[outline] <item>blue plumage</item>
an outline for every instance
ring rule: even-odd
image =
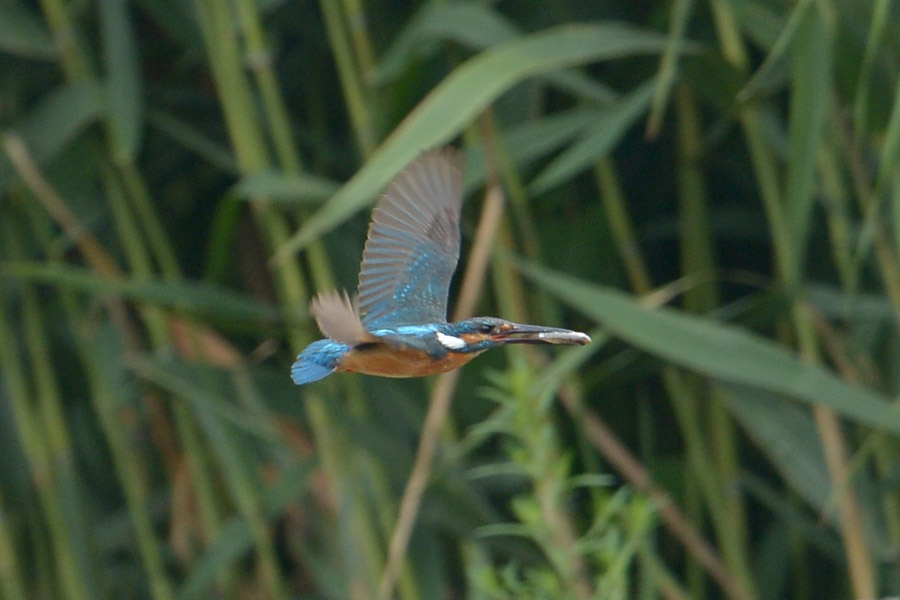
[[[427,151],[402,171],[392,183],[373,212],[359,278],[359,308],[363,325],[369,330],[405,325],[446,322],[449,286],[458,261],[460,246],[459,224],[462,198],[462,175],[457,154],[451,149]]]
[[[330,374],[337,368],[340,357],[350,350],[350,346],[326,338],[312,343],[304,349],[293,364],[291,370],[291,377],[295,384],[300,385],[313,382],[323,378]]]

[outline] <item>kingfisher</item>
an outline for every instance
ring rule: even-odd
[[[358,299],[353,303],[346,292],[320,292],[309,308],[325,338],[312,343],[299,354],[290,371],[294,384],[301,385],[317,381],[336,371],[355,372],[386,377],[416,377],[450,371],[463,365],[490,348],[513,343],[542,344],[588,344],[591,340],[585,333],[564,329],[515,323],[495,317],[475,317],[452,323],[447,322],[447,305],[450,283],[459,258],[463,171],[459,152],[450,147],[426,150],[405,167],[389,185],[373,211],[363,255],[358,284]]]

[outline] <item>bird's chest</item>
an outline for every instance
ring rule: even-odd
[[[415,350],[394,348],[386,345],[377,344],[363,349],[352,349],[341,358],[338,365],[339,371],[356,372],[386,377],[417,377],[431,374],[442,373],[458,368],[473,359],[479,353],[459,353],[449,352],[441,359],[434,359],[426,353]]]

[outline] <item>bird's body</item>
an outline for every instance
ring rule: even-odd
[[[492,317],[478,317],[454,323],[446,323],[446,309],[449,286],[459,255],[459,227],[462,175],[457,156],[451,149],[426,151],[404,169],[391,184],[374,210],[364,253],[360,276],[358,308],[351,303],[346,293],[329,292],[318,295],[310,308],[327,339],[315,341],[302,351],[292,368],[292,379],[299,385],[318,380],[335,371],[357,372],[387,377],[415,377],[446,372],[460,367],[487,349],[506,343],[586,344],[591,340],[586,334],[563,329],[518,324]]]
[[[451,352],[440,346],[431,352],[426,348],[408,344],[409,338],[436,339],[438,328],[434,326],[410,326],[393,330],[380,330],[372,333],[374,340],[353,346],[328,339],[313,342],[298,358],[298,365],[311,361],[330,370],[362,373],[387,377],[416,377],[446,372],[458,368],[473,359],[484,350],[465,352]]]
[[[419,350],[399,349],[383,344],[374,344],[373,346],[355,350],[344,355],[340,361],[339,370],[363,373],[387,377],[408,378],[448,372],[464,365],[480,353],[457,353],[449,352],[439,358],[433,358],[428,354]]]

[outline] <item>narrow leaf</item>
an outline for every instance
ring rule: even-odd
[[[106,115],[111,138],[114,157],[119,161],[131,161],[137,152],[142,125],[141,98],[142,94],[139,61],[134,35],[125,0],[99,0],[99,12],[103,43],[103,57],[106,70],[106,88],[107,110]]]
[[[677,73],[678,59],[682,53],[683,40],[686,27],[696,0],[676,0],[673,5],[672,14],[672,23],[670,27],[667,44],[662,56],[657,76],[657,83],[646,130],[649,137],[653,138],[657,136],[662,123],[664,113]]]
[[[788,67],[789,51],[807,12],[812,8],[813,0],[800,0],[794,9],[769,52],[764,61],[737,96],[738,102],[746,102],[758,95],[769,91],[778,86],[787,77]]]
[[[787,178],[785,195],[794,245],[795,269],[804,263],[803,259],[816,189],[815,180],[817,159],[819,155],[829,103],[831,79],[832,34],[816,8],[806,12],[794,41],[792,89],[790,104],[789,132],[791,151],[788,157]]]
[[[874,0],[871,23],[865,46],[865,52],[859,70],[853,109],[855,128],[858,136],[864,136],[869,128],[870,104],[871,96],[874,80],[873,74],[876,61],[882,51],[885,40],[885,34],[891,21],[890,15],[892,0]]]
[[[653,80],[645,83],[601,112],[597,119],[588,129],[583,138],[564,151],[545,168],[530,185],[530,193],[535,194],[543,193],[563,183],[578,173],[590,167],[595,161],[611,152],[628,130],[647,110],[653,97],[655,89]]]
[[[165,135],[172,138],[175,142],[195,153],[226,173],[237,176],[241,174],[233,155],[228,148],[212,140],[204,133],[189,123],[179,119],[167,113],[159,111],[149,111],[148,116],[149,123]]]
[[[267,171],[244,177],[230,190],[237,198],[248,199],[255,197],[264,197],[268,200],[282,201],[288,204],[305,204],[314,203],[319,204],[335,193],[340,188],[337,183],[325,178],[309,174],[291,174],[275,171]]]
[[[529,120],[503,131],[504,146],[508,149],[510,161],[521,169],[555,151],[603,117],[605,109],[574,109],[569,111],[555,113],[545,117]],[[469,191],[484,184],[486,173],[486,165],[482,146],[475,146],[470,150],[464,190]]]
[[[0,263],[0,278],[12,278],[47,284],[102,295],[110,295],[215,317],[223,322],[236,325],[244,321],[252,323],[273,322],[278,319],[278,310],[226,289],[200,282],[176,283],[150,279],[141,280],[104,278],[86,269],[21,261]]]
[[[781,475],[802,498],[819,512],[824,509],[831,493],[831,482],[826,466],[821,443],[816,426],[810,414],[797,405],[784,402],[782,398],[762,390],[736,385],[729,385],[724,387],[728,393],[724,395],[728,409],[756,443],[759,448],[769,459]]]

